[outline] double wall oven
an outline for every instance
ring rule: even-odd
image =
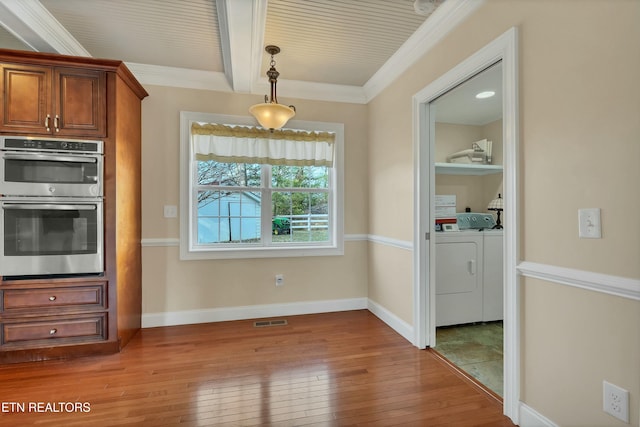
[[[18,136],[0,136],[0,276],[49,276],[102,273],[104,269],[103,242],[103,141],[49,139]]]

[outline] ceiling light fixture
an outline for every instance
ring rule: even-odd
[[[495,92],[493,91],[485,91],[478,93],[475,97],[478,99],[484,99],[489,98],[495,95]]]
[[[249,108],[249,112],[257,119],[261,126],[272,130],[282,128],[296,113],[295,107],[291,105],[287,106],[282,104],[278,104],[276,92],[277,79],[279,74],[275,67],[274,55],[278,54],[280,50],[279,46],[269,45],[264,48],[271,55],[270,68],[266,74],[269,79],[270,85],[270,99],[265,94],[265,102],[253,105]]]
[[[428,16],[435,11],[438,5],[439,0],[414,0],[414,7],[415,13],[419,15]]]

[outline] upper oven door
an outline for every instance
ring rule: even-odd
[[[98,154],[87,154],[49,153],[5,150],[1,152],[0,167],[0,194],[7,196],[90,197],[102,197],[102,156]]]

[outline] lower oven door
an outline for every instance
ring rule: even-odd
[[[53,199],[17,199],[0,199],[0,223],[2,227],[2,237],[0,241],[0,276],[58,275],[88,273],[102,273],[104,269],[103,254],[103,200]]]

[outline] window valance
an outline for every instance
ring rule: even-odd
[[[298,166],[333,166],[335,134],[330,132],[314,132],[286,129],[270,131],[262,128],[246,126],[236,126],[208,123],[192,123],[191,132],[195,158],[202,161],[211,160],[228,163],[251,163]]]

